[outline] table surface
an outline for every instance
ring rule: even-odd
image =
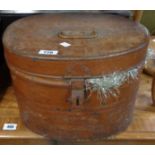
[[[132,122],[129,126],[127,130],[108,139],[105,139],[101,141],[96,141],[81,143],[84,144],[155,144],[155,106],[152,106],[151,93],[151,89],[152,79],[149,75],[142,74],[140,84],[140,86],[137,97],[136,102],[134,113],[134,117]],[[32,132],[28,129],[25,127],[20,118],[19,113],[18,107],[15,96],[14,97],[14,92],[12,87],[9,87],[0,97],[0,144],[56,144],[55,142],[48,140],[41,136]],[[8,131],[2,130],[4,123],[17,123],[17,129],[14,131]]]

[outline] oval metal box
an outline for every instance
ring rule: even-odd
[[[5,54],[12,76],[13,84],[19,107],[22,119],[26,126],[33,131],[51,139],[59,141],[85,141],[101,139],[115,134],[126,129],[132,118],[134,106],[139,80],[139,75],[144,64],[149,38],[148,32],[143,26],[124,17],[108,14],[68,13],[60,14],[37,15],[24,18],[17,21],[10,25],[6,30],[3,38],[3,42],[5,49]]]

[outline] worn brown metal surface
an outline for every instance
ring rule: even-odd
[[[40,15],[24,18],[15,22],[8,27],[4,35],[3,41],[5,49],[6,58],[12,75],[13,83],[21,114],[22,119],[26,126],[32,130],[49,138],[60,141],[81,141],[101,138],[110,136],[126,129],[132,118],[133,109],[139,81],[139,77],[144,61],[149,38],[149,34],[145,28],[139,24],[122,17],[113,15],[93,14],[69,14],[64,14]],[[112,94],[104,99],[107,104],[101,104],[99,100],[97,91],[91,91],[86,89],[86,81],[89,79],[101,78],[108,74],[113,75],[118,72],[127,71],[133,68],[138,68],[136,78],[128,78],[118,89],[120,94],[116,96]],[[48,53],[40,54],[39,50],[53,50],[59,52],[54,55]],[[60,44],[65,42],[70,45],[66,48]]]

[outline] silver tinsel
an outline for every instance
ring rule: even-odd
[[[137,79],[138,73],[138,67],[136,68],[134,68],[127,71],[117,72],[111,73],[113,74],[104,75],[104,76],[100,78],[88,79],[86,81],[86,90],[90,92],[90,96],[92,92],[96,91],[101,104],[105,104],[106,102],[106,98],[110,96],[117,97],[119,94],[119,89],[118,89],[123,83],[128,82],[129,82],[130,79]]]

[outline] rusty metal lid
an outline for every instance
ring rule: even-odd
[[[3,39],[4,46],[10,51],[18,55],[23,56],[44,59],[76,59],[86,59],[99,58],[118,55],[126,53],[131,51],[136,48],[141,48],[147,44],[148,40],[148,31],[140,24],[120,16],[105,14],[71,13],[65,13],[63,14],[52,14],[36,15],[24,18],[17,21],[13,23],[9,26],[5,32]]]

